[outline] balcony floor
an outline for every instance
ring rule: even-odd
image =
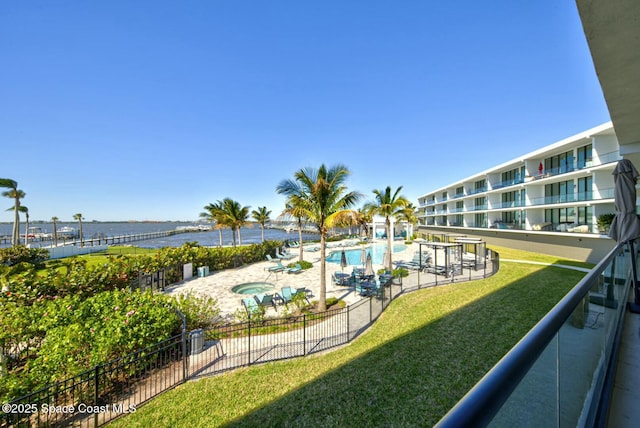
[[[634,428],[640,426],[640,382],[640,314],[633,314],[627,310],[624,322],[611,401],[607,423],[607,427],[616,428]]]

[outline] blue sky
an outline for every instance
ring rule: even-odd
[[[575,6],[573,1],[366,1],[154,1],[5,1],[0,4],[0,140],[1,148],[0,177],[13,178],[27,195],[22,203],[29,208],[31,219],[70,219],[79,211],[88,220],[195,220],[205,204],[228,197],[255,208],[265,205],[277,215],[282,209],[284,198],[275,193],[275,186],[301,168],[343,163],[352,171],[347,185],[371,198],[373,189],[404,185],[403,193],[415,203],[425,193],[610,120]],[[12,221],[12,213],[0,210],[0,221]]]

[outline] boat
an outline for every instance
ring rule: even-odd
[[[71,238],[75,238],[79,235],[75,228],[70,226],[63,226],[57,229],[57,237],[60,239]]]

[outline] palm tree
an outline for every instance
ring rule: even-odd
[[[269,216],[272,212],[269,210],[267,210],[266,206],[264,207],[258,207],[258,210],[253,210],[252,213],[252,218],[256,220],[261,226],[262,232],[262,242],[264,242],[264,235],[265,223],[270,220]]]
[[[286,204],[281,216],[291,216],[296,219],[296,223],[298,227],[299,239],[299,261],[302,262],[303,260],[303,242],[302,231],[303,221],[305,213],[302,207],[296,205],[296,198],[292,197],[289,197]]]
[[[364,211],[363,208],[359,208],[356,212],[355,217],[356,222],[360,229],[360,236],[362,236],[364,230],[364,234],[367,239],[369,238],[369,231],[368,224],[372,222],[373,219],[371,213]]]
[[[406,221],[410,225],[415,226],[418,222],[417,218],[416,213],[417,208],[415,207],[413,203],[409,202],[401,212],[399,215],[399,220]],[[407,227],[407,234],[406,239],[408,240],[412,238],[409,235],[409,227]]]
[[[214,229],[217,229],[219,232],[219,246],[222,247],[223,243],[222,231],[226,226],[222,222],[222,216],[223,214],[218,204],[212,202],[203,208],[207,211],[200,213],[200,217],[214,223]]]
[[[229,198],[226,198],[221,201],[218,201],[216,205],[218,206],[217,219],[220,223],[232,229],[232,234],[233,246],[236,247],[236,234],[237,232],[238,244],[241,245],[241,233],[240,228],[248,223],[249,212],[250,206],[241,207],[240,203]]]
[[[59,219],[58,217],[54,216],[51,219],[51,220],[53,224],[53,230],[54,246],[57,247],[57,222]]]
[[[82,223],[83,217],[81,213],[78,213],[73,216],[73,217],[76,221],[77,219],[79,223],[79,236],[80,238],[81,246],[84,246],[83,241],[83,234]]]
[[[22,205],[19,208],[20,212],[26,213],[25,214],[26,221],[25,230],[25,236],[24,241],[25,247],[28,247],[29,229],[29,214],[28,209],[26,206]]]
[[[322,311],[326,310],[326,276],[325,245],[328,228],[331,227],[336,218],[344,214],[350,206],[354,205],[361,196],[358,192],[347,192],[344,183],[350,172],[344,165],[338,165],[328,168],[323,163],[319,169],[305,168],[298,171],[294,174],[294,180],[288,179],[279,183],[276,189],[278,193],[286,195],[293,206],[300,210],[301,216],[314,223],[320,234],[320,269],[320,283],[319,310]]]
[[[391,187],[388,185],[384,191],[374,189],[375,200],[364,205],[363,210],[372,214],[377,214],[385,218],[385,222],[387,238],[388,265],[387,268],[390,272],[392,269],[392,247],[393,233],[391,227],[390,217],[398,218],[409,202],[404,196],[400,195],[402,189],[401,185],[392,195]]]
[[[19,217],[20,207],[20,199],[24,198],[26,195],[23,191],[18,189],[18,183],[14,180],[10,179],[0,178],[0,187],[4,188],[8,188],[9,190],[2,192],[2,196],[8,197],[14,200],[14,208],[10,208],[14,210],[14,221],[11,242],[12,246],[15,246],[19,244],[20,233],[19,232],[19,225],[20,221]]]

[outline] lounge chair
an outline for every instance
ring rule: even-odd
[[[340,271],[337,271],[332,274],[332,279],[335,285],[342,286],[350,285],[348,281],[351,275],[347,274],[344,273]]]
[[[311,293],[312,292],[304,287],[300,288],[297,288],[295,292],[292,297],[294,297],[300,295],[304,296],[304,299],[308,302],[306,303],[310,304],[308,297]]]
[[[284,286],[278,294],[279,297],[285,305],[289,303],[292,299],[294,295],[294,293],[290,286]]]
[[[275,303],[273,294],[258,294],[254,296],[254,298],[258,305],[264,307],[272,307],[277,311],[276,303]]]
[[[279,261],[274,259],[268,254],[267,253],[266,258],[267,260],[271,262],[274,262]]]
[[[275,254],[278,259],[284,260],[288,260],[296,257],[295,255],[289,254],[283,254],[279,253],[276,249],[276,253]]]
[[[273,266],[265,268],[265,270],[272,273],[277,272],[281,272],[287,270],[287,268],[283,265],[281,261],[277,261],[277,264]]]
[[[292,273],[297,273],[295,274],[302,272],[303,269],[299,263],[296,263],[294,267],[290,268],[287,268],[287,273],[291,274]]]
[[[257,301],[254,295],[254,297],[248,298],[244,298],[242,299],[242,303],[246,310],[249,316],[250,315],[259,310],[259,307]]]

